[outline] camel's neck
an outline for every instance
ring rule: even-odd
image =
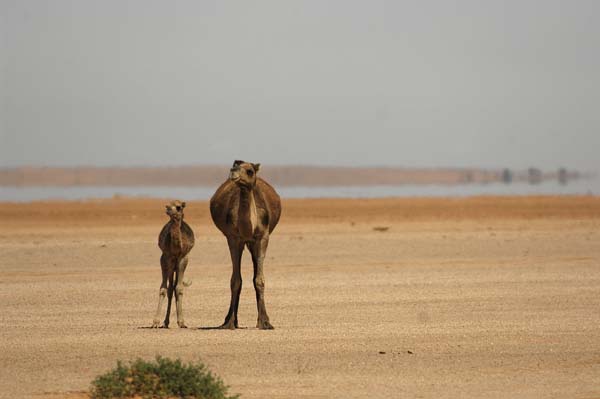
[[[254,193],[252,188],[244,187],[240,187],[240,196],[238,214],[238,227],[241,235],[248,238],[252,237],[256,226],[256,209],[254,199]]]
[[[182,246],[182,238],[181,229],[182,219],[173,218],[170,229],[171,245],[172,249],[177,250],[181,250]]]

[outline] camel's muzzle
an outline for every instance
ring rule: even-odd
[[[233,169],[233,167],[230,171],[229,179],[233,181],[236,181],[240,179],[240,176],[239,169]]]

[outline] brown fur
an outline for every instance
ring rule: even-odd
[[[261,164],[254,164],[241,161],[235,161],[230,171],[230,177],[217,189],[210,202],[210,210],[213,221],[219,230],[226,236],[232,261],[233,271],[231,279],[231,299],[229,311],[221,328],[233,329],[238,327],[237,315],[242,282],[240,267],[243,248],[247,247],[251,254],[254,268],[254,276],[253,280],[256,294],[258,313],[257,327],[261,329],[273,329],[266,311],[264,299],[264,286],[263,263],[265,257],[269,239],[279,220],[281,213],[281,204],[279,196],[273,188],[265,181],[257,176]]]
[[[152,327],[158,328],[160,321],[159,319],[164,298],[168,297],[167,311],[165,319],[163,323],[160,327],[168,328],[169,324],[172,298],[174,291],[176,300],[177,320],[179,327],[183,328],[187,328],[183,318],[183,296],[184,286],[188,286],[192,283],[184,280],[184,275],[188,262],[187,256],[193,247],[195,242],[194,233],[187,223],[183,221],[184,214],[185,202],[175,201],[171,201],[166,207],[166,213],[170,217],[170,221],[163,227],[159,235],[158,243],[159,247],[162,251],[160,262],[162,271],[162,282],[160,287],[158,308],[156,312]]]

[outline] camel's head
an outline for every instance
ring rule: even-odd
[[[175,200],[165,205],[166,209],[166,214],[172,219],[178,220],[182,220],[183,218],[183,209],[185,208],[186,204],[185,202],[182,202],[178,200]]]
[[[236,160],[230,170],[230,174],[229,178],[234,182],[239,185],[248,187],[252,187],[256,184],[257,174],[260,168],[260,164],[255,164],[242,161]]]

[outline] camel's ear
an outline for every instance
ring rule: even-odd
[[[181,205],[182,209],[185,208],[186,204],[186,202],[182,202]]]
[[[233,166],[238,166],[244,163],[244,161],[240,160],[235,160],[233,164]]]
[[[260,170],[260,166],[261,164],[259,163],[255,163],[257,164],[252,164],[253,168],[254,168],[255,172],[258,172]]]

